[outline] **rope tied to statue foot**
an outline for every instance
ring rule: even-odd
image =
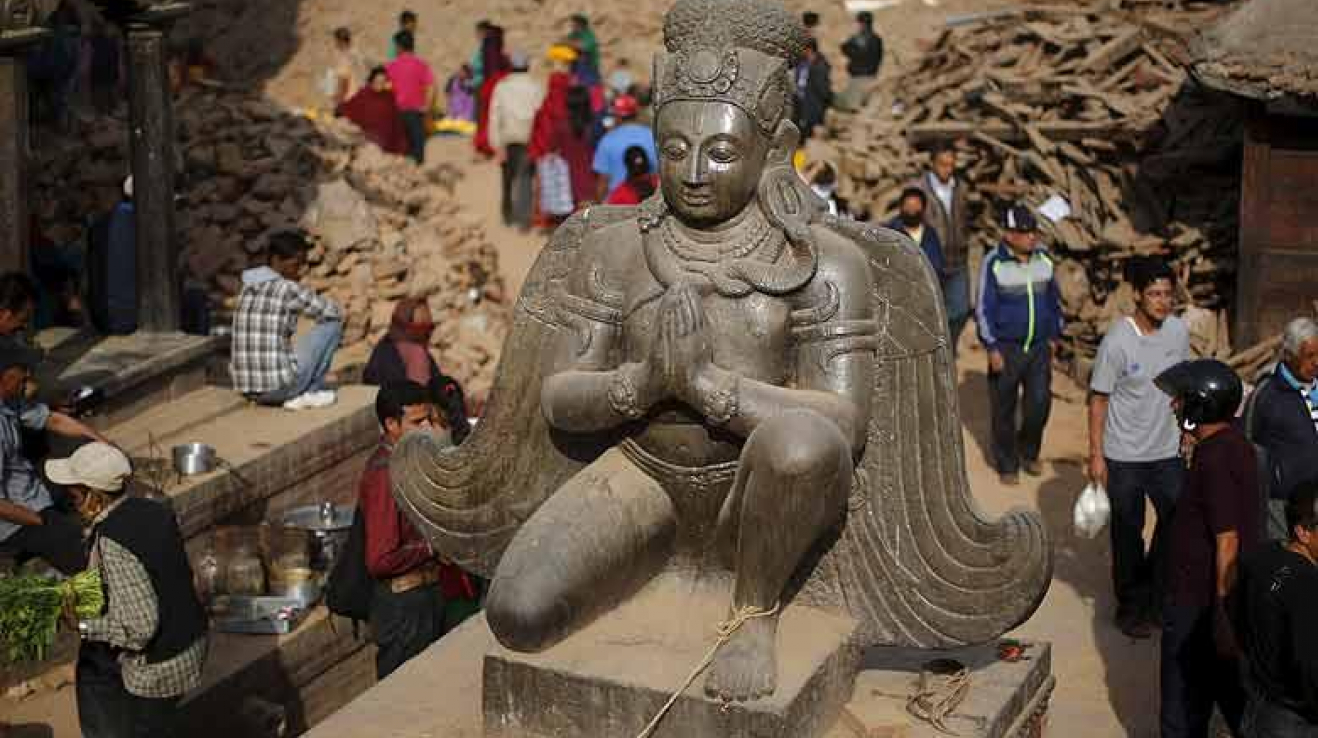
[[[927,663],[922,667],[916,692],[907,700],[907,711],[914,716],[929,723],[941,733],[956,736],[956,732],[947,727],[944,721],[964,700],[969,690],[971,681],[968,668],[959,662],[949,659],[938,659]]]
[[[772,608],[767,610],[751,605],[744,606],[734,611],[730,618],[719,623],[716,629],[717,639],[703,658],[655,715],[642,731],[638,733],[637,738],[649,738],[681,696],[712,663],[719,649],[728,642],[741,627],[751,620],[773,616],[779,612],[780,603],[776,603]]]

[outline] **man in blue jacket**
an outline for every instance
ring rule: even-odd
[[[923,251],[941,282],[945,273],[944,262],[939,234],[932,226],[928,226],[924,221],[927,197],[922,189],[912,186],[906,188],[901,194],[899,214],[888,223],[888,227],[908,235]]]
[[[986,258],[982,267],[976,318],[980,340],[988,352],[993,456],[1003,485],[1018,485],[1020,468],[1033,477],[1042,473],[1039,458],[1043,432],[1050,412],[1052,343],[1062,334],[1063,322],[1053,260],[1037,243],[1037,223],[1032,212],[1018,203],[1005,210],[1003,225],[1005,230],[1003,241]],[[1016,420],[1018,402],[1023,402],[1022,420],[1018,430]]]

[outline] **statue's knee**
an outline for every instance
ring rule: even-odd
[[[825,479],[836,475],[849,464],[849,448],[845,437],[835,423],[812,411],[800,411],[782,415],[763,424],[755,431],[754,446],[758,452],[758,463],[767,466],[770,473],[781,477]]]
[[[551,646],[559,637],[568,619],[564,603],[551,595],[541,583],[519,579],[496,578],[492,583],[485,602],[485,614],[489,627],[501,644],[513,650],[525,652],[535,652]]]

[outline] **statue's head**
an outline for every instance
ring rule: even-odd
[[[686,222],[706,226],[724,222],[742,212],[762,190],[766,171],[791,167],[791,158],[800,136],[791,120],[794,96],[793,69],[802,56],[807,37],[804,29],[793,15],[773,0],[679,0],[666,16],[664,28],[665,49],[655,57],[655,130],[662,193],[670,211]]]

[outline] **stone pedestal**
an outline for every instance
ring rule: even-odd
[[[676,584],[656,584],[621,610],[541,654],[516,653],[496,646],[485,655],[483,677],[484,732],[491,738],[590,736],[597,738],[635,738],[716,643],[716,624],[727,615],[728,594],[718,586],[703,592],[681,592]],[[813,738],[824,735],[850,697],[861,652],[851,644],[856,626],[852,619],[803,606],[788,607],[780,622],[778,689],[772,697],[747,703],[726,705],[704,696],[704,673],[683,694],[652,733],[653,738]]]
[[[945,734],[909,715],[904,708],[916,685],[921,664],[933,658],[953,658],[971,667],[971,687],[963,703],[948,716],[947,725],[962,738],[1038,738],[1043,730],[1054,680],[1051,674],[1051,651],[1047,643],[1027,644],[1027,659],[1010,664],[997,659],[994,645],[936,652],[884,649],[866,650],[848,702],[822,738],[946,738]],[[308,733],[306,738],[356,738],[373,734],[394,738],[493,738],[495,731],[487,727],[482,695],[489,682],[483,672],[490,660],[504,653],[496,644],[482,616],[474,617]],[[621,643],[614,643],[614,673],[643,671],[651,667],[652,648],[635,655]],[[643,721],[630,733],[612,733],[569,727],[551,738],[635,738]],[[513,697],[538,701],[550,708],[580,712],[577,704],[553,703],[531,691]],[[680,611],[658,611],[657,620],[666,628],[687,615]],[[699,693],[698,685],[688,692],[693,699]],[[553,699],[579,699],[558,694]],[[700,733],[688,733],[684,738],[697,738]],[[680,684],[685,671],[671,685]],[[599,703],[601,712],[610,706]],[[532,738],[525,733],[515,738]]]

